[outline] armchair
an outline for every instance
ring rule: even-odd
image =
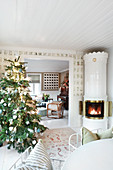
[[[70,136],[69,139],[69,154],[71,152],[71,148],[74,150],[80,146],[81,144],[81,137],[80,132],[76,132]],[[79,141],[80,141],[80,142],[79,143]]]
[[[98,140],[99,138],[98,134],[103,131],[101,128],[92,130],[92,131],[89,130],[84,127],[83,126],[80,130],[80,132],[76,132],[69,137],[69,154],[71,152],[71,148],[74,150],[84,144],[95,140]],[[85,139],[84,137],[85,135]]]
[[[63,113],[64,111],[63,106],[63,102],[59,101],[55,101],[51,103],[48,103],[47,106],[47,117],[54,118],[63,118]],[[56,115],[56,116],[55,117],[55,115]]]

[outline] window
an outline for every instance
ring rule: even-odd
[[[27,77],[31,78],[30,79],[30,84],[29,82],[30,88],[29,86],[30,92],[31,97],[33,95],[40,95],[41,93],[41,74],[35,73],[27,73]]]

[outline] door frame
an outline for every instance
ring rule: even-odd
[[[52,56],[45,56],[47,55],[41,56],[34,56],[36,55],[29,56],[25,55],[27,56],[23,56],[23,59],[30,59],[34,60],[33,59],[37,60],[41,59],[39,60],[58,60],[65,61],[69,61],[69,107],[68,122],[68,126],[72,126],[71,125],[73,121],[73,58],[71,57],[57,56],[58,57]]]

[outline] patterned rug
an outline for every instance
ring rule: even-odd
[[[69,146],[68,144],[69,136],[74,133],[76,132],[70,128],[56,128],[58,129],[53,129],[47,130],[45,131],[42,137],[39,138],[43,139],[43,144],[44,144],[47,151],[50,157],[53,158],[57,159],[64,160],[69,156]]]

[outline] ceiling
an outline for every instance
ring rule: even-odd
[[[54,60],[40,60],[36,59],[38,60],[25,59],[26,62],[28,62],[28,67],[27,72],[63,72],[69,70],[69,63],[68,61]]]
[[[52,49],[80,50],[97,49],[109,49],[113,47],[113,0],[53,0],[0,0],[0,46],[22,47]]]

